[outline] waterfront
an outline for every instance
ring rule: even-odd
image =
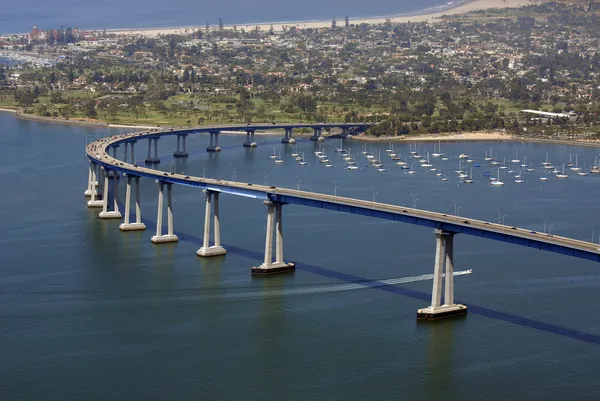
[[[431,325],[416,325],[415,310],[426,305],[432,282],[426,281],[394,287],[421,291],[423,301],[389,288],[339,291],[339,286],[356,279],[388,279],[432,273],[434,236],[428,229],[308,208],[285,207],[286,259],[299,262],[295,275],[252,281],[248,270],[261,259],[264,246],[265,206],[249,199],[222,197],[222,236],[229,255],[220,260],[196,259],[203,223],[203,193],[178,187],[174,190],[175,230],[182,240],[178,245],[158,247],[149,244],[156,215],[156,183],[142,181],[142,209],[150,230],[140,234],[120,234],[116,222],[99,221],[85,206],[83,195],[87,173],[83,149],[87,133],[106,132],[96,128],[44,125],[0,115],[3,166],[0,173],[10,196],[1,197],[3,262],[0,272],[0,304],[3,322],[0,390],[4,399],[48,398],[145,399],[235,398],[342,399],[444,399],[487,398],[588,398],[599,390],[593,371],[598,364],[592,354],[600,340],[598,324],[574,308],[597,306],[598,266],[583,261],[484,240],[462,237],[456,239],[456,269],[474,269],[473,275],[456,278],[457,299],[473,308],[468,318]],[[297,149],[280,144],[277,137],[259,137],[257,150],[241,149],[241,136],[222,136],[222,154],[206,155],[207,137],[189,137],[190,159],[172,163],[173,140],[160,140],[161,169],[215,177],[305,189],[341,195],[409,205],[414,193],[421,208],[452,213],[455,201],[461,208],[460,215],[496,221],[499,207],[507,222],[542,231],[544,217],[557,234],[590,240],[597,207],[597,176],[574,178],[492,188],[480,176],[471,187],[453,180],[445,182],[426,170],[409,177],[394,166],[380,175],[372,167],[348,172],[334,152],[340,141],[324,142],[335,167],[326,168],[312,155],[316,145],[303,140],[297,150],[305,154],[310,164],[300,167],[287,154]],[[598,149],[539,144],[443,142],[441,150],[454,158],[463,151],[480,160],[490,145],[500,157],[512,158],[517,151],[539,166],[547,151],[556,165],[579,153],[580,164],[593,162]],[[363,168],[362,143],[351,143],[352,151]],[[274,148],[286,161],[278,166],[269,158]],[[442,168],[450,174],[459,165],[451,160]],[[372,145],[385,156],[388,143]],[[420,145],[421,152],[433,150],[433,144]],[[408,143],[399,153],[407,155]]]

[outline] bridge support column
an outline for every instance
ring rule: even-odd
[[[225,255],[227,250],[221,246],[220,237],[219,203],[219,192],[208,191],[205,191],[206,195],[205,222],[204,229],[203,246],[197,251],[197,255],[203,257],[209,257]],[[210,240],[211,220],[211,202],[214,198],[214,246],[209,245]]]
[[[286,128],[285,131],[285,136],[282,140],[282,143],[292,144],[296,143],[296,141],[293,137],[293,129],[291,128]]]
[[[145,163],[150,164],[158,164],[160,163],[160,159],[158,156],[158,139],[160,138],[149,138],[148,141],[148,149],[147,158],[145,159]],[[152,144],[154,141],[154,156],[152,156]]]
[[[417,310],[417,320],[434,320],[467,314],[467,306],[454,303],[454,283],[453,276],[454,272],[453,261],[453,243],[454,233],[451,233],[436,229],[435,231],[436,239],[436,249],[432,295],[431,305],[426,308]],[[445,289],[444,304],[441,303],[442,287],[444,274],[445,276]],[[444,272],[444,264],[445,266],[445,275]]]
[[[264,262],[260,266],[252,268],[252,275],[268,275],[282,273],[286,273],[295,271],[295,263],[288,263],[284,262],[283,251],[283,231],[282,210],[283,204],[267,201],[265,203],[268,207]],[[276,255],[275,262],[272,261],[273,225],[274,222],[276,226]]]
[[[124,143],[123,161],[123,162],[128,163],[128,149],[129,143],[127,142]]]
[[[172,184],[159,181],[158,212],[157,220],[156,235],[151,238],[151,242],[157,244],[164,243],[177,242],[178,238],[173,231],[172,197]],[[168,223],[168,231],[166,235],[162,234],[163,201],[164,187],[167,186],[167,201]]]
[[[103,207],[101,187],[100,183],[103,181],[102,173],[103,171],[100,166],[94,163],[90,163],[91,173],[92,171],[91,185],[92,189],[90,202],[89,200],[87,204],[88,208],[96,208]]]
[[[135,177],[128,174],[127,177],[126,198],[125,205],[125,211],[124,222],[119,227],[121,231],[138,231],[145,230],[146,226],[141,221],[140,194],[139,185],[140,177]],[[136,203],[136,223],[130,223],[130,215],[131,193],[131,183],[133,179],[135,179]]]
[[[90,197],[92,195],[92,191],[96,192],[96,185],[95,174],[94,169],[95,169],[94,165],[90,160],[89,164],[88,175],[88,183],[87,188],[84,192],[84,196],[86,197]]]
[[[131,164],[135,164],[135,153],[134,146],[137,141],[132,141],[131,143],[130,141],[131,151]]]
[[[253,130],[248,130],[250,131],[245,131],[247,132],[247,136],[246,140],[243,145],[245,147],[257,147],[257,143],[254,140],[254,135],[255,131]]]
[[[186,140],[187,134],[178,134],[177,137],[177,148],[173,155],[176,158],[186,158],[190,155],[187,153],[186,146]],[[181,149],[181,142],[183,142],[183,146]]]
[[[322,135],[322,129],[319,127],[315,127],[314,130],[314,134],[310,138],[311,141],[324,141],[324,137]]]
[[[220,131],[211,131],[210,134],[210,144],[207,148],[207,152],[219,152],[221,151],[221,147],[219,145],[219,137]]]
[[[116,178],[112,178],[113,191],[113,211],[109,210],[109,183],[110,181],[109,176],[105,170],[104,174],[104,181],[103,208],[102,212],[99,213],[99,217],[102,219],[121,219],[122,216],[119,210],[118,199],[118,182]]]

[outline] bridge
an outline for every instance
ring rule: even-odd
[[[600,261],[600,247],[594,243],[538,232],[522,228],[401,206],[284,188],[163,172],[144,166],[134,164],[134,143],[145,138],[156,146],[159,139],[164,136],[177,136],[178,140],[174,156],[187,157],[186,145],[181,149],[181,139],[193,133],[210,133],[211,141],[207,151],[215,151],[214,136],[223,131],[247,131],[245,147],[255,129],[284,129],[286,144],[292,137],[288,131],[299,128],[313,128],[317,141],[323,128],[364,129],[365,125],[351,124],[305,124],[230,126],[215,126],[190,129],[171,129],[130,133],[103,138],[88,144],[85,151],[89,160],[88,186],[85,195],[90,197],[87,207],[101,207],[100,219],[124,219],[119,230],[124,231],[146,230],[141,220],[140,195],[140,178],[148,178],[158,183],[158,204],[156,233],[151,240],[155,245],[178,241],[173,225],[172,185],[180,185],[202,189],[205,193],[205,221],[202,247],[196,252],[199,257],[217,257],[226,254],[226,250],[221,244],[219,198],[221,194],[239,196],[263,201],[267,207],[267,217],[264,260],[261,265],[252,268],[252,274],[263,275],[294,272],[295,264],[286,262],[284,257],[283,206],[291,204],[326,209],[433,228],[436,238],[436,247],[431,305],[417,311],[417,318],[432,320],[467,313],[467,306],[454,303],[454,282],[453,241],[456,234],[475,236],[594,261]],[[126,177],[126,190],[124,215],[119,211],[118,179],[121,175]],[[162,231],[165,188],[167,195],[167,232]],[[135,222],[130,220],[132,201],[132,187],[135,187]],[[156,147],[155,153],[146,164],[159,163]],[[117,158],[117,147],[125,146],[122,160]],[[214,244],[209,243],[211,228],[213,232]],[[273,261],[273,239],[275,235],[275,257]],[[109,189],[112,185],[112,202],[109,201]],[[128,144],[132,150],[128,154]]]

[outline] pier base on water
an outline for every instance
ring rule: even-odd
[[[141,231],[146,230],[146,225],[142,223],[134,223],[124,224],[124,223],[119,226],[120,231]]]
[[[286,273],[293,273],[295,270],[295,263],[291,262],[291,263],[282,262],[280,263],[272,263],[267,265],[263,264],[257,267],[252,267],[252,275],[259,276],[279,274]]]
[[[454,233],[452,232],[437,229],[434,231],[436,238],[436,248],[431,306],[417,310],[417,320],[437,320],[467,314],[467,306],[454,303],[454,268],[453,247]],[[442,286],[444,286],[444,302],[442,305]]]
[[[169,243],[178,242],[178,237],[175,235],[161,235],[159,236],[154,236],[151,238],[151,242],[155,244]]]
[[[99,218],[104,219],[120,219],[122,218],[122,214],[118,211],[108,211],[106,212],[100,212],[99,214]]]
[[[201,248],[197,251],[197,255],[201,257],[210,257],[226,255],[226,250],[224,247],[220,246],[213,246],[207,248],[203,247]]]
[[[437,308],[433,308],[429,307],[427,308],[419,309],[417,313],[417,320],[437,320],[451,317],[467,315],[467,306],[460,304],[454,304],[452,305],[443,305]]]

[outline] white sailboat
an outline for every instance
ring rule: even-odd
[[[273,150],[273,154],[269,157],[272,159],[277,159],[278,157],[278,156],[276,152],[276,147],[274,146]]]
[[[566,174],[564,172],[565,165],[563,165],[563,168],[562,173],[555,174],[556,178],[563,179],[569,178],[570,177]]]
[[[432,167],[432,165],[429,160],[429,152],[427,152],[427,158],[425,163],[421,164],[423,168],[424,167]]]
[[[497,176],[496,180],[492,181],[490,184],[493,186],[502,186],[505,184],[500,180],[499,175],[500,169],[498,169],[497,172]]]
[[[511,162],[514,163],[520,163],[521,161],[518,157],[518,148],[516,151],[516,155],[515,159],[512,159]]]
[[[430,156],[438,158],[439,157],[444,156],[444,153],[441,152],[441,142],[438,142],[438,152],[435,151],[435,144],[434,147],[434,153]]]
[[[575,165],[574,167],[570,167],[571,170],[577,172],[581,171],[581,169],[582,168],[578,167],[578,156],[576,153],[576,160]]]

